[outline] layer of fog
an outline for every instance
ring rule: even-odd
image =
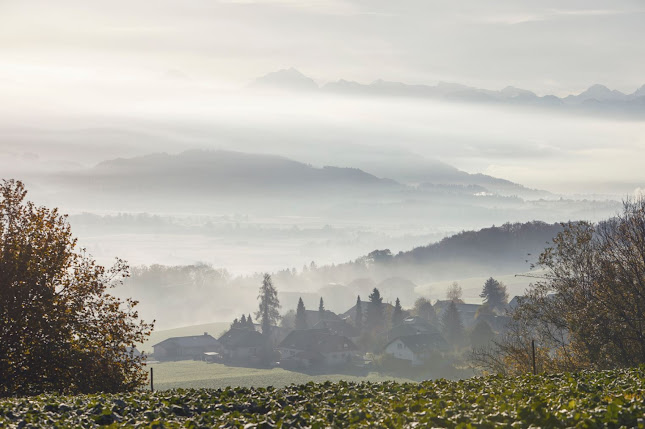
[[[472,173],[481,172],[557,193],[582,193],[575,198],[620,199],[643,185],[640,155],[645,144],[642,122],[568,116],[474,105],[393,99],[367,99],[324,96],[286,96],[278,94],[222,93],[189,86],[175,92],[123,90],[101,93],[96,104],[77,94],[66,96],[65,88],[54,89],[56,105],[51,105],[34,90],[33,99],[23,98],[24,105],[1,105],[0,166],[3,177],[25,178],[34,201],[74,213],[71,222],[80,244],[106,265],[115,255],[129,260],[132,265],[150,264],[181,265],[204,262],[235,275],[298,268],[315,260],[318,265],[347,262],[376,249],[390,248],[394,253],[437,240],[449,233],[511,221],[588,219],[600,220],[617,211],[617,203],[562,202],[560,212],[538,201],[515,206],[512,211],[506,206],[442,217],[429,217],[423,212],[393,206],[379,212],[371,207],[348,220],[338,216],[301,217],[284,208],[279,216],[264,217],[237,211],[195,213],[170,201],[163,210],[147,209],[148,213],[162,212],[164,221],[184,225],[170,230],[147,221],[140,225],[105,228],[111,216],[125,211],[118,201],[95,212],[105,217],[94,223],[77,215],[90,209],[102,195],[80,196],[74,205],[64,206],[45,180],[50,172],[85,170],[106,159],[134,156],[163,151],[175,153],[188,149],[225,149],[282,155],[317,166],[330,165],[364,168],[367,172],[408,182],[409,166],[423,158],[441,161]],[[142,314],[159,320],[161,327],[225,320],[256,308],[257,281],[235,293],[225,308],[197,313],[175,301],[176,314],[147,308]],[[418,293],[435,299],[443,296],[445,285],[455,280],[468,283],[466,300],[478,300],[477,285],[487,275],[512,277],[512,272],[493,272],[465,276],[458,268],[453,276],[417,285]],[[527,283],[516,284],[512,291],[520,293]],[[276,201],[274,209],[289,205]],[[302,292],[316,295],[316,289]]]
[[[63,88],[55,96],[56,106],[36,97],[25,106],[1,106],[2,171],[15,175],[27,170],[64,169],[91,165],[108,158],[162,151],[176,152],[188,148],[218,148],[284,155],[316,166],[329,165],[370,169],[372,161],[365,155],[372,150],[376,157],[401,156],[402,152],[442,161],[469,172],[490,174],[532,187],[559,193],[606,194],[623,197],[643,185],[639,157],[645,145],[643,122],[560,115],[500,107],[395,99],[358,99],[334,96],[301,96],[278,94],[255,95],[216,92],[190,86],[169,94],[161,86],[149,91],[123,89],[100,94],[95,103],[82,96],[66,96]],[[50,129],[74,133],[51,134]]]

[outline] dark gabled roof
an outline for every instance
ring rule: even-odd
[[[350,339],[345,336],[331,334],[328,329],[308,329],[306,330],[294,330],[280,343],[279,348],[285,348],[311,352],[328,353],[332,352],[358,350],[356,346]]]
[[[194,347],[219,346],[221,344],[215,338],[207,334],[202,335],[192,336],[176,337],[172,337],[152,346],[155,347],[161,345],[172,345],[183,348]]]
[[[261,347],[264,343],[264,339],[261,333],[257,332],[258,331],[248,329],[232,328],[219,338],[219,342],[227,348],[248,347]]]
[[[392,340],[384,347],[386,348],[393,342],[399,340],[407,347],[415,353],[421,353],[434,348],[441,348],[446,346],[447,344],[444,338],[438,333],[432,333],[430,334],[422,334],[402,336]]]
[[[402,336],[406,336],[422,334],[434,334],[440,331],[433,325],[428,323],[424,324],[412,324],[404,323],[393,327],[387,334],[388,340],[392,340]]]
[[[360,329],[357,328],[344,320],[323,320],[314,325],[312,329],[328,329],[332,334],[344,336],[349,337],[358,337],[361,333]]]
[[[475,311],[481,307],[481,304],[462,303],[456,302],[456,306],[459,311]],[[450,305],[451,301],[449,300],[437,300],[433,306],[438,309],[442,309],[446,308]]]
[[[339,315],[342,319],[352,318],[353,319],[356,315],[356,305],[354,304],[350,309],[343,313]],[[365,301],[361,300],[361,308],[364,316],[366,315],[369,307],[370,301]],[[387,314],[394,309],[394,305],[384,302],[383,301],[382,305],[384,312]],[[404,311],[404,315],[408,313]]]
[[[472,317],[481,306],[483,305],[479,304],[455,303],[456,307],[458,311],[462,317],[469,315]],[[438,300],[434,305],[436,312],[437,316],[442,317],[443,313],[447,310],[451,302],[450,300]]]
[[[417,316],[408,316],[403,320],[403,324],[408,325],[430,326],[432,325],[429,321],[424,318]]]
[[[325,310],[322,319],[319,310],[307,310],[305,311],[307,326],[312,327],[319,323],[321,320],[328,321],[337,321],[342,320],[337,314],[329,310]]]

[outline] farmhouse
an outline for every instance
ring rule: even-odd
[[[384,353],[399,359],[408,361],[413,365],[420,365],[429,358],[433,351],[440,351],[445,349],[447,344],[444,338],[438,333],[432,334],[422,334],[403,336],[397,338],[389,342],[384,349]]]
[[[306,367],[313,366],[335,366],[348,363],[358,356],[358,349],[354,343],[348,338],[344,336],[332,334],[328,329],[308,329],[306,330],[294,330],[279,344],[278,351],[280,352],[282,364]]]
[[[225,359],[247,361],[256,359],[265,343],[265,341],[261,333],[254,330],[237,328],[232,328],[220,337],[219,341],[223,347],[222,354]]]
[[[171,337],[157,344],[153,345],[154,354],[154,358],[158,360],[201,359],[205,352],[216,352],[220,351],[222,347],[219,341],[206,332],[202,335],[179,337]]]

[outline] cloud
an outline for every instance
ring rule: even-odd
[[[295,8],[314,13],[336,15],[354,15],[360,13],[360,9],[354,4],[350,2],[341,0],[220,0],[221,3],[242,4],[260,6],[277,6]]]
[[[624,10],[606,9],[547,9],[543,11],[532,13],[521,12],[509,13],[500,13],[492,15],[474,16],[470,20],[491,24],[514,25],[553,20],[565,17],[580,18],[620,15],[625,15],[645,12],[645,9]]]

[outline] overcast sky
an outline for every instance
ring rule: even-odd
[[[99,1],[77,0],[0,0],[0,81],[31,85],[71,83],[106,86],[167,78],[194,79],[217,87],[242,85],[267,72],[293,66],[321,83],[342,78],[366,82],[379,79],[431,84],[443,79],[493,89],[511,85],[534,90],[540,94],[578,92],[597,82],[629,93],[645,83],[645,6],[642,0],[556,0],[533,1],[511,0],[480,1],[428,0],[189,0],[121,0]]]
[[[559,191],[604,192],[597,184],[615,181],[619,193],[644,185],[641,161],[645,148],[644,122],[602,118],[547,115],[482,108],[379,101],[248,99],[237,92],[259,76],[292,66],[321,83],[343,79],[368,83],[378,79],[433,85],[440,81],[452,81],[489,89],[500,89],[509,85],[529,89],[541,95],[579,93],[596,82],[629,94],[645,83],[645,3],[641,0],[545,0],[541,1],[493,0],[172,0],[0,0],[0,125],[52,128],[78,128],[115,126],[111,118],[149,120],[152,127],[172,122],[193,121],[256,131],[259,136],[269,127],[284,140],[306,139],[316,123],[316,137],[323,140],[322,128],[337,141],[389,144],[437,158],[470,172],[483,172],[540,188]],[[214,147],[221,143],[221,135],[211,134]],[[0,141],[0,155],[8,147]],[[93,115],[93,122],[78,115]]]

